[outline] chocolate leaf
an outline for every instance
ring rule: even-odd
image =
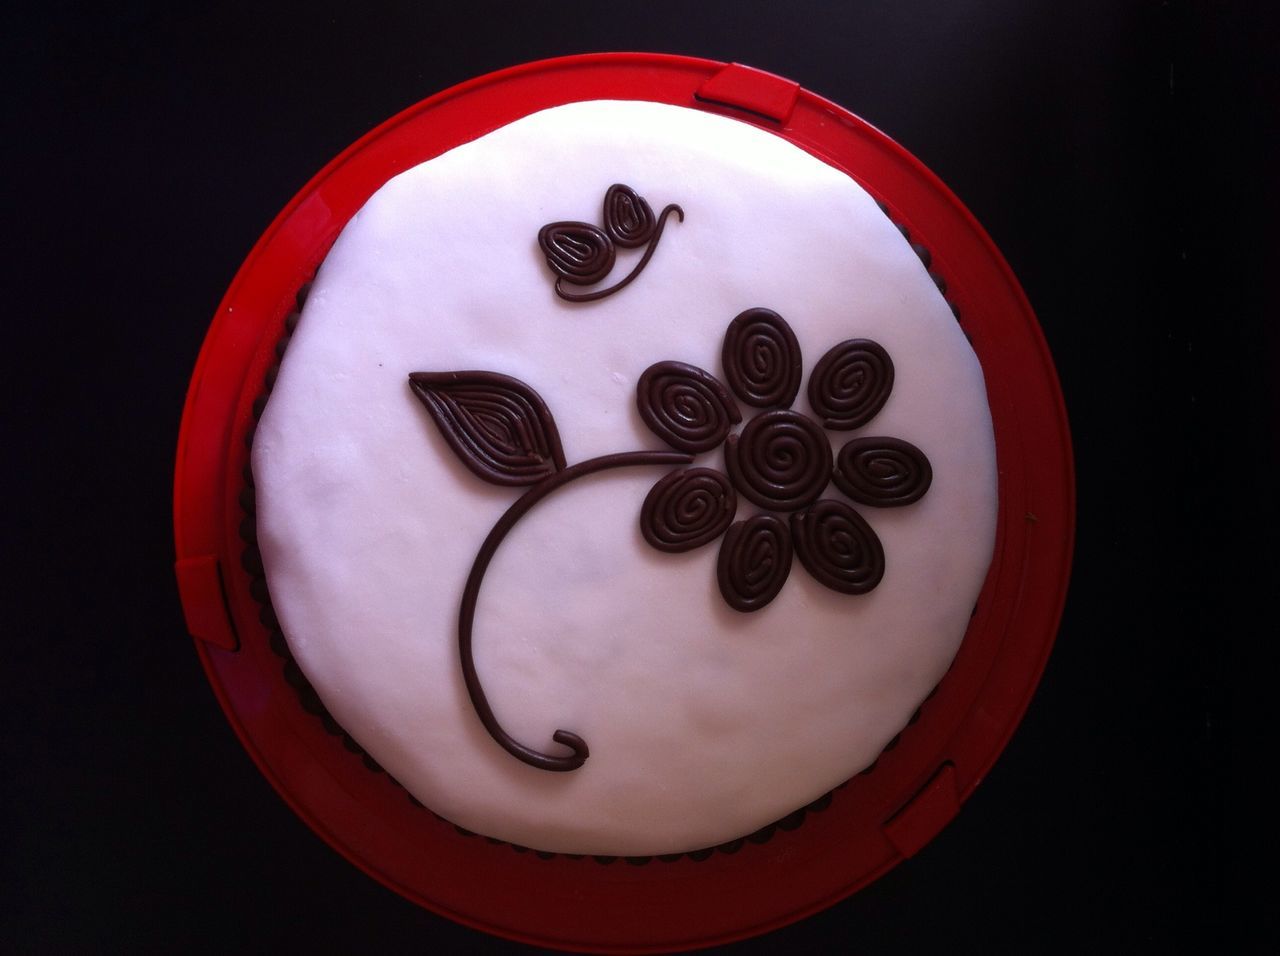
[[[553,416],[535,390],[517,379],[489,371],[461,371],[457,372],[416,372],[409,374],[410,387],[430,413],[442,435],[467,468],[483,480],[500,485],[534,485],[567,466]]]
[[[607,190],[603,205],[604,230],[617,246],[625,248],[634,248],[645,244],[653,234],[657,225],[651,206],[630,187],[622,184],[614,184]]]
[[[611,239],[596,226],[584,222],[562,221],[547,224],[539,230],[538,241],[551,269],[566,281],[576,285],[591,285],[603,279],[612,269],[617,254]]]

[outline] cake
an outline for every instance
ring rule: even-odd
[[[997,464],[982,369],[920,254],[855,180],[780,138],[724,116],[647,102],[587,101],[531,114],[390,179],[346,226],[318,271],[252,440],[256,533],[270,600],[295,662],[336,723],[423,805],[465,830],[551,853],[640,856],[689,852],[740,838],[809,804],[872,763],[941,679],[959,648],[993,554]]]

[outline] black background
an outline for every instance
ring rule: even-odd
[[[424,912],[361,875],[295,818],[242,752],[211,693],[185,630],[172,574],[171,467],[186,384],[211,315],[245,254],[277,212],[323,164],[378,122],[432,93],[475,75],[536,58],[599,50],[651,50],[741,61],[794,79],[883,128],[942,177],[991,233],[1026,288],[1059,367],[1077,453],[1079,524],[1073,582],[1057,646],[1029,712],[1002,758],[956,820],[923,852],[856,896],[798,925],[731,948],[744,954],[815,945],[868,952],[1217,949],[1226,933],[1256,944],[1259,914],[1274,928],[1274,906],[1251,913],[1238,900],[1224,846],[1253,831],[1227,782],[1227,641],[1249,624],[1241,599],[1275,586],[1249,559],[1248,540],[1267,534],[1273,449],[1275,335],[1263,321],[1263,283],[1276,247],[1265,235],[1277,191],[1263,172],[1275,142],[1277,33],[1259,4],[1109,2],[502,4],[242,5],[195,13],[159,4],[49,5],[11,21],[4,38],[4,232],[9,344],[4,377],[9,556],[3,693],[0,948],[20,950],[363,950],[383,946],[475,952],[524,950]]]

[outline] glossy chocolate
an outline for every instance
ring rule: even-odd
[[[799,391],[802,374],[802,355],[794,332],[779,314],[766,308],[752,308],[738,315],[728,326],[722,349],[722,362],[726,380],[736,396],[746,404],[761,408],[790,406]]]
[[[683,208],[676,204],[668,204],[656,218],[649,204],[630,187],[623,184],[613,184],[606,192],[603,207],[604,229],[583,222],[563,221],[547,224],[539,231],[538,242],[550,267],[557,275],[554,289],[560,298],[573,302],[595,301],[617,292],[635,280],[650,261],[663,232],[667,218],[674,213],[681,222],[684,218]],[[567,289],[565,283],[578,286],[592,285],[604,279],[612,270],[616,257],[616,247],[631,248],[647,244],[645,251],[631,272],[613,286],[588,292],[574,292]]]
[[[817,500],[831,479],[833,463],[830,445],[825,434],[817,424],[802,414],[789,410],[775,410],[760,414],[747,423],[740,435],[730,436],[725,444],[726,466],[735,486],[749,500],[762,507],[778,511],[796,511]]]
[[[502,728],[492,710],[475,667],[472,645],[475,612],[484,575],[499,546],[516,523],[537,503],[562,486],[576,479],[602,471],[625,467],[686,464],[691,460],[689,456],[673,452],[645,451],[602,456],[566,468],[550,476],[524,493],[502,516],[481,545],[466,583],[459,612],[458,641],[461,666],[467,691],[479,719],[492,738],[510,754],[523,762],[540,769],[561,772],[575,770],[589,757],[589,748],[582,736],[559,728],[552,735],[553,741],[569,748],[570,754],[547,754],[520,743]]]
[[[606,192],[603,207],[604,230],[616,245],[623,248],[634,248],[644,244],[652,237],[657,225],[652,209],[646,200],[629,187],[622,184],[614,184]]]
[[[777,516],[765,513],[734,524],[729,528],[721,544],[717,564],[717,579],[722,596],[730,607],[741,612],[751,612],[763,608],[779,593],[790,572],[793,551],[790,532],[785,521]]]
[[[664,361],[652,365],[642,373],[637,384],[637,408],[643,421],[660,438],[674,448],[694,454],[711,450],[725,439],[733,425],[741,420],[740,412],[728,391],[713,375],[695,366],[673,361]]]
[[[566,281],[576,285],[591,285],[603,279],[612,270],[616,256],[614,244],[602,230],[588,223],[571,221],[561,221],[544,225],[538,234],[538,242],[546,257],[548,265],[561,278],[556,282]]]
[[[805,567],[818,582],[838,592],[854,595],[864,594],[875,588],[882,578],[885,567],[883,547],[868,523],[848,505],[834,499],[821,499],[806,511],[791,516],[791,527],[796,555]]]
[[[842,447],[837,456],[833,482],[843,493],[856,502],[877,507],[897,507],[912,504],[924,496],[932,482],[932,469],[927,457],[915,446],[903,440],[890,437],[862,437],[851,440]]]
[[[883,407],[891,392],[894,378],[893,364],[887,352],[876,342],[865,339],[852,339],[841,343],[829,350],[819,361],[811,373],[808,386],[808,395],[812,408],[827,428],[835,430],[852,430],[867,424]]]
[[[698,467],[671,472],[658,481],[645,498],[640,512],[640,529],[646,541],[656,549],[670,553],[689,551],[708,543],[725,532],[733,520],[737,503],[736,494],[727,477],[717,470]]]
[[[530,387],[516,379],[486,370],[453,372],[414,372],[409,375],[410,388],[430,413],[445,440],[463,462],[477,477],[499,485],[533,485],[565,467],[565,460],[556,424],[541,397]]]

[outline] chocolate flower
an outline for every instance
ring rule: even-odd
[[[642,419],[664,441],[683,452],[697,455],[724,441],[727,476],[701,466],[674,471],[658,481],[642,505],[641,530],[648,543],[665,552],[689,551],[723,535],[717,565],[717,581],[728,606],[747,613],[765,607],[780,591],[791,569],[793,552],[818,583],[844,594],[864,594],[878,586],[886,567],[883,546],[866,520],[842,500],[821,497],[831,482],[854,502],[875,507],[902,507],[918,501],[928,490],[933,474],[927,458],[914,444],[892,437],[856,437],[844,445],[833,462],[829,440],[820,424],[788,407],[798,394],[803,361],[796,337],[781,315],[766,309],[750,309],[732,320],[721,354],[729,389],[703,369],[677,362],[659,362],[640,375],[636,399]],[[893,387],[893,364],[884,348],[871,340],[850,339],[830,349],[816,364],[807,387],[811,404],[828,429],[849,430],[865,425],[884,407]],[[753,417],[737,435],[730,430],[741,418],[729,390],[745,404],[771,409]],[[735,523],[736,493],[768,511]]]

